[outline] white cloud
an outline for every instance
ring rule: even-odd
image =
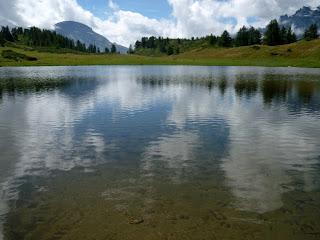
[[[109,0],[108,4],[109,8],[115,11],[118,11],[120,9],[118,5],[117,4],[112,1],[114,0]]]
[[[13,24],[25,26],[33,25],[45,28],[52,28],[55,23],[65,20],[73,20],[82,22],[93,27],[93,29],[107,37],[112,41],[125,45],[132,43],[142,36],[153,35],[157,35],[173,37],[185,37],[206,35],[210,33],[219,34],[225,29],[233,32],[244,24],[248,25],[248,18],[256,18],[254,25],[258,26],[262,26],[268,22],[271,18],[276,18],[285,13],[292,14],[299,8],[305,5],[315,7],[319,5],[319,0],[275,0],[271,1],[263,0],[167,0],[172,9],[171,16],[167,19],[155,19],[148,17],[136,12],[121,10],[115,1],[110,0],[106,5],[109,9],[110,15],[106,20],[102,20],[89,11],[85,10],[78,4],[76,0],[12,0],[8,2],[7,0],[0,0],[0,24]]]

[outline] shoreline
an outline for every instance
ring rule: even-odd
[[[234,67],[253,68],[273,68],[294,69],[309,69],[320,70],[320,65],[319,67],[307,66],[282,66],[278,65],[273,66],[267,65],[269,66],[261,65],[216,65],[184,64],[157,64],[159,63],[153,64],[124,64],[118,63],[120,64],[94,64],[72,65],[7,65],[1,66],[0,64],[0,69],[3,68],[18,68],[39,67],[90,67],[97,66],[95,67],[121,66],[136,67],[141,66],[150,67],[154,66],[165,67]]]
[[[292,67],[307,68],[320,68],[320,39],[311,41],[300,41],[296,43],[286,45],[272,46],[259,45],[259,49],[252,46],[227,48],[206,48],[196,49],[176,55],[164,56],[128,55],[108,54],[94,54],[41,52],[41,51],[26,49],[22,46],[18,47],[0,47],[0,67],[41,66],[86,66],[99,65],[104,66],[111,65],[148,65],[197,66],[235,66],[258,67],[284,67],[288,68]],[[6,50],[10,50],[26,57],[37,58],[36,62],[20,58],[16,59],[4,58],[1,53]]]

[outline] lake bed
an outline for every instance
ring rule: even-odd
[[[8,239],[268,239],[319,239],[320,232],[320,70],[296,68],[160,66],[89,66],[85,67],[42,67],[0,68],[0,183],[1,191],[0,208],[3,238]]]

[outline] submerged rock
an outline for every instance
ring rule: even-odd
[[[140,224],[144,222],[144,220],[145,219],[141,218],[136,219],[132,218],[129,220],[129,224]]]

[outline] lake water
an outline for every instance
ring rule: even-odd
[[[0,68],[0,191],[1,239],[229,239],[320,239],[320,69],[237,67],[145,66],[93,66],[89,67],[46,67]]]

